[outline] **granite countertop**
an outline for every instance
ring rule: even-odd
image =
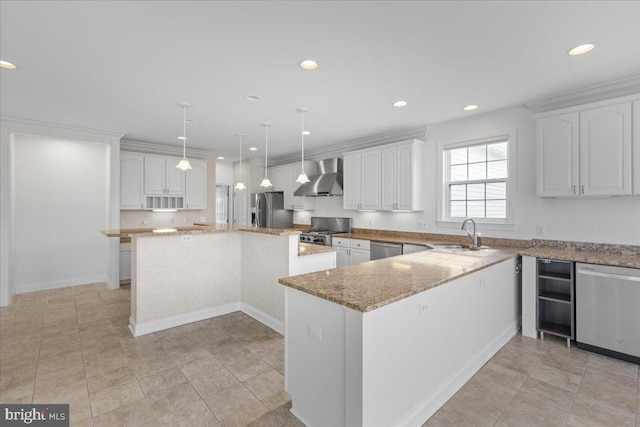
[[[451,251],[434,249],[425,251],[301,275],[278,279],[281,284],[336,303],[361,312],[368,312],[451,281],[500,262],[518,256],[518,251],[514,249],[487,249],[476,251]]]
[[[570,261],[584,263],[625,267],[640,269],[640,255],[628,253],[612,253],[593,250],[579,250],[568,248],[556,248],[540,246],[533,246],[535,247],[520,251],[520,255],[548,259]]]
[[[300,234],[300,230],[290,229],[279,229],[248,227],[230,225],[200,224],[197,223],[192,226],[178,227],[169,227],[165,226],[161,227],[137,228],[127,228],[111,230],[102,230],[101,233],[108,237],[129,238],[142,235],[146,236],[201,233],[213,233],[238,231],[258,233],[278,236]]]
[[[329,252],[335,252],[336,248],[330,246],[326,246],[308,243],[299,242],[298,256],[312,255],[315,254]]]

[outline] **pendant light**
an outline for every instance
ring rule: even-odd
[[[304,124],[304,114],[309,110],[305,108],[301,107],[297,111],[301,113],[301,146],[302,150],[301,161],[301,172],[295,182],[302,183],[300,184],[310,182],[308,177],[305,172],[304,163],[304,138],[305,134],[310,134],[305,131]]]
[[[238,133],[236,134],[239,138],[240,151],[239,164],[239,179],[235,186],[236,191],[237,190],[242,190],[246,188],[246,187],[242,180],[242,146],[243,138],[245,134],[243,133]]]
[[[261,183],[260,184],[261,187],[266,187],[264,188],[272,187],[272,184],[268,178],[267,173],[267,162],[268,140],[268,130],[271,125],[268,123],[264,123],[262,124],[265,128],[265,158],[264,177]]]
[[[186,103],[177,104],[183,108],[183,136],[177,139],[182,139],[183,143],[183,157],[175,167],[184,171],[193,169],[186,157],[186,127],[187,123],[194,123],[191,120],[187,121],[186,116],[186,112],[187,108],[190,108],[190,104]]]

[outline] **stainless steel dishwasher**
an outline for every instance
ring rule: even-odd
[[[579,347],[592,351],[640,364],[640,269],[576,263],[576,340]]]
[[[402,244],[388,243],[381,242],[371,241],[370,246],[370,260],[375,260],[400,255],[402,254]]]

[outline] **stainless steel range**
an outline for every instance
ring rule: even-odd
[[[320,217],[311,217],[311,229],[302,232],[300,239],[301,242],[310,243],[321,245],[332,246],[331,237],[333,234],[346,233],[351,233],[352,218]]]

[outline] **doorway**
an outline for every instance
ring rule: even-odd
[[[216,185],[216,224],[228,224],[231,214],[230,210],[231,206],[230,201],[230,187],[225,185]]]

